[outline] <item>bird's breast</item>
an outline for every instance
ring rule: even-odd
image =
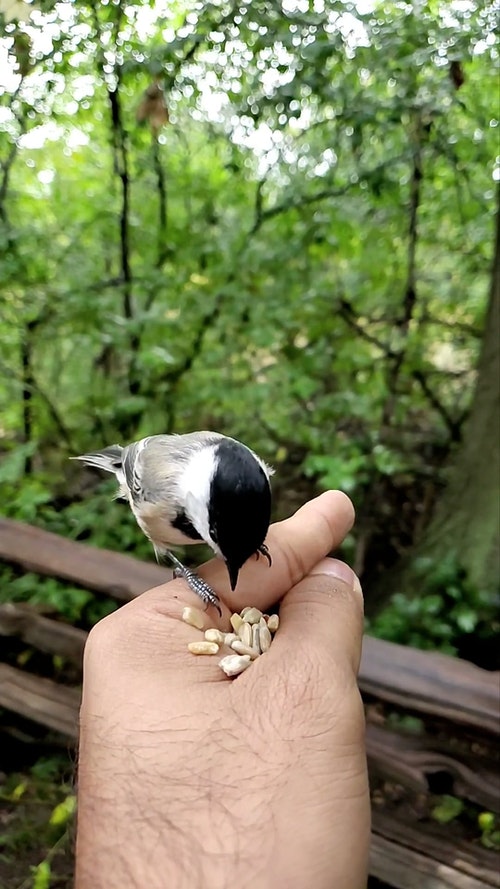
[[[186,522],[177,521],[177,516],[161,504],[143,503],[139,507],[135,506],[133,510],[137,523],[145,535],[159,548],[167,548],[171,546],[183,546],[202,542],[202,538],[198,535],[195,539],[189,532],[190,528]],[[195,529],[191,527],[195,534]]]

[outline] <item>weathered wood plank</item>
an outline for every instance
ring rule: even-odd
[[[409,854],[406,865],[409,870],[413,868],[411,852],[423,857],[421,874],[430,874],[443,881],[435,886],[468,888],[477,886],[500,888],[500,856],[498,852],[487,849],[478,844],[456,838],[450,835],[448,830],[435,824],[409,823],[398,815],[390,814],[386,810],[379,811],[375,807],[372,818],[372,827],[374,839],[381,838],[395,845],[400,851],[397,855],[404,856],[406,850]],[[427,882],[407,882],[401,871],[401,882],[395,883],[390,878],[388,882],[400,889],[413,889],[428,886]],[[466,876],[470,883],[462,881],[462,875]],[[456,879],[456,873],[461,874],[457,882],[450,881]],[[452,874],[447,874],[443,867],[448,868]],[[409,874],[406,880],[411,879],[413,875]]]
[[[173,574],[169,569],[152,563],[147,563],[123,554],[93,547],[79,543],[24,523],[0,517],[0,559],[20,565],[24,570],[51,576],[74,583],[90,590],[108,595],[121,601],[127,601],[148,589],[170,580]]]
[[[434,652],[422,651],[365,636],[359,682],[363,693],[411,710],[441,717],[458,724],[494,734],[500,733],[500,674],[487,672],[467,662]],[[147,589],[170,579],[172,573],[168,569],[121,554],[88,546],[14,520],[0,518],[0,558],[21,565],[27,570],[58,577],[110,596],[125,602]]]
[[[78,667],[82,666],[83,651],[87,636],[87,633],[68,624],[50,619],[39,614],[31,606],[14,603],[5,603],[0,605],[0,636],[12,636],[22,639],[26,644],[46,653],[59,655],[69,660]]]
[[[80,701],[80,692],[76,689],[61,686],[51,681],[25,672],[5,664],[0,664],[0,705],[21,715],[61,733],[74,740],[78,738],[78,716]]]
[[[403,734],[388,728],[368,723],[367,728],[367,750],[370,774],[397,782],[410,789],[426,793],[429,791],[428,777],[438,773],[447,773],[453,783],[450,793],[475,803],[495,812],[500,811],[500,779],[497,761],[492,761],[489,757],[462,753],[453,742],[447,744],[424,734],[423,736]]]
[[[365,636],[359,679],[360,688],[363,693],[400,706],[406,709],[438,716],[461,725],[467,726],[494,734],[500,734],[500,674],[483,670],[468,662],[435,652],[423,651]]]
[[[369,869],[370,875],[399,889],[448,889],[488,889],[499,884],[477,879],[449,865],[373,833]]]

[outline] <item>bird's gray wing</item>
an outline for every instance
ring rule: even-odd
[[[145,501],[153,503],[165,498],[169,489],[175,482],[175,477],[181,465],[189,460],[193,452],[210,442],[219,440],[222,436],[217,433],[195,432],[182,435],[154,435],[133,443],[123,449],[122,460],[124,477],[134,505]]]
[[[83,462],[87,465],[93,467],[117,474],[120,472],[124,450],[120,445],[115,444],[98,451],[85,454],[72,458]]]
[[[139,456],[146,446],[148,439],[142,439],[132,443],[124,448],[122,458],[122,466],[124,481],[127,487],[133,502],[138,503],[144,499],[144,495],[142,481],[141,464],[139,461]]]
[[[123,451],[122,463],[124,478],[134,504],[138,504],[145,501],[154,502],[158,497],[161,481],[170,474],[175,452],[175,440],[182,436],[168,435],[150,436],[130,444]]]

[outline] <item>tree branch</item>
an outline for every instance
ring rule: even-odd
[[[309,206],[317,202],[330,198],[341,197],[354,187],[354,183],[350,183],[336,189],[332,188],[322,190],[310,195],[303,195],[297,199],[292,197],[267,209],[260,208],[260,213],[255,218],[254,223],[249,232],[249,236],[253,235],[261,228],[264,223],[278,215],[289,211]]]
[[[440,401],[430,385],[426,376],[420,369],[410,370],[410,375],[419,385],[429,402],[442,419],[449,431],[453,442],[460,440],[460,433],[465,414],[456,419],[452,417],[446,408]],[[351,328],[362,338],[379,349],[386,360],[393,361],[399,357],[399,353],[394,352],[387,344],[372,334],[362,325],[359,317],[355,312],[350,302],[344,296],[339,303],[340,315]]]
[[[254,207],[254,222],[250,234],[253,234],[257,232],[263,223],[263,188],[266,180],[265,177],[258,181],[256,187]]]
[[[9,107],[13,113],[19,125],[19,133],[17,138],[13,139],[11,147],[5,160],[0,166],[2,170],[2,176],[0,186],[0,218],[4,227],[6,252],[15,255],[20,265],[24,265],[24,261],[21,257],[19,253],[17,242],[13,234],[7,209],[7,200],[11,171],[19,150],[19,139],[26,131],[27,126],[25,113],[16,113],[15,108],[15,102],[21,90],[24,80],[22,76],[20,83],[10,98]]]
[[[166,241],[168,220],[167,211],[168,206],[167,199],[167,192],[165,172],[161,162],[160,147],[157,135],[154,131],[152,134],[152,143],[153,163],[157,181],[158,203],[158,234],[156,268],[160,269],[168,255],[168,249]],[[150,308],[154,298],[154,293],[151,292],[146,302],[146,309]]]
[[[122,291],[122,304],[124,316],[129,325],[129,347],[130,355],[127,375],[129,392],[133,395],[138,393],[140,386],[136,370],[137,358],[140,345],[140,335],[132,326],[135,316],[133,297],[133,278],[130,257],[130,183],[127,136],[123,121],[120,93],[122,70],[118,60],[118,40],[123,11],[122,3],[118,3],[113,29],[115,61],[113,72],[115,80],[112,86],[105,71],[105,59],[103,50],[102,35],[98,13],[98,6],[94,1],[92,11],[98,46],[97,61],[99,72],[106,86],[111,118],[111,135],[113,158],[113,169],[120,182],[121,202],[119,217],[121,278],[123,282]]]
[[[394,410],[400,372],[407,352],[409,329],[417,299],[416,278],[416,254],[418,239],[418,215],[421,199],[421,184],[423,175],[422,141],[423,137],[421,115],[417,112],[413,137],[412,169],[410,185],[408,240],[407,278],[403,296],[401,317],[395,322],[400,333],[401,341],[398,351],[394,353],[389,364],[387,375],[387,385],[388,393],[382,414],[382,426],[389,426]]]
[[[26,322],[20,345],[21,371],[22,414],[23,436],[24,443],[28,444],[32,441],[34,420],[33,403],[33,396],[38,395],[44,400],[53,421],[60,435],[68,445],[71,445],[71,439],[55,406],[36,381],[33,364],[34,339],[37,329],[49,320],[51,313],[47,308],[43,308],[37,316]],[[26,454],[24,464],[25,475],[31,474],[33,467],[32,454]]]
[[[452,442],[459,442],[461,429],[465,417],[462,415],[459,419],[455,420],[449,413],[443,404],[439,400],[429,385],[427,378],[421,370],[413,370],[411,376],[419,384],[425,396],[436,411],[441,417],[446,427],[448,428]]]
[[[362,325],[359,317],[356,313],[351,303],[343,296],[339,302],[340,315],[353,330],[360,336],[368,342],[377,347],[387,359],[393,359],[396,355],[387,344],[372,334]]]
[[[175,414],[174,403],[175,391],[182,378],[190,371],[194,363],[202,348],[204,339],[209,330],[215,325],[221,314],[223,299],[223,294],[219,293],[211,309],[202,318],[192,341],[189,351],[181,362],[174,368],[162,376],[162,381],[167,383],[169,387],[169,395],[167,408],[168,414],[168,418],[166,432],[171,432],[175,426]]]
[[[123,281],[123,309],[125,318],[130,321],[134,318],[132,295],[132,275],[130,261],[129,226],[130,192],[130,186],[128,156],[125,131],[123,126],[120,96],[119,92],[120,84],[120,70],[118,64],[114,70],[117,77],[117,86],[112,89],[108,88],[108,97],[111,114],[112,139],[114,162],[114,169],[121,182],[121,205],[119,226],[120,230],[120,246],[121,274]]]
[[[475,339],[481,340],[483,335],[481,330],[473,325],[458,321],[452,321],[436,317],[427,311],[420,315],[420,322],[435,326],[444,327],[453,331],[458,331]]]
[[[58,410],[55,405],[46,392],[34,378],[33,380],[34,393],[38,395],[44,402],[59,435],[61,439],[65,441],[70,451],[75,451],[73,439],[69,431],[66,427]]]
[[[33,421],[32,396],[34,381],[32,363],[32,356],[33,334],[38,322],[35,319],[26,323],[20,342],[20,353],[22,380],[22,416],[23,438],[24,444],[30,444],[32,440]],[[32,454],[28,452],[24,458],[24,474],[31,475],[33,468],[33,463]]]
[[[293,196],[273,206],[266,209],[260,206],[260,211],[255,217],[253,225],[249,232],[249,236],[255,234],[261,227],[264,223],[278,215],[289,211],[306,207],[318,202],[332,198],[342,197],[352,189],[359,187],[359,180],[368,179],[377,175],[386,168],[393,166],[396,162],[403,158],[392,158],[383,162],[373,169],[361,172],[355,182],[350,182],[336,188],[331,187],[322,189],[312,194],[297,197]]]

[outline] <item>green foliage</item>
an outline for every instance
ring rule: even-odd
[[[45,859],[32,869],[33,878],[32,889],[50,889],[51,877],[51,867],[49,859]]]
[[[412,715],[395,712],[388,713],[387,721],[388,725],[402,732],[417,735],[422,734],[425,729],[423,720],[418,717]]]
[[[6,86],[0,98],[0,482],[2,514],[77,540],[151,559],[151,549],[124,503],[113,502],[114,482],[98,479],[67,458],[105,444],[153,433],[215,428],[241,438],[276,465],[277,517],[318,488],[342,487],[355,501],[359,520],[344,549],[346,559],[384,572],[388,551],[399,553],[416,539],[444,482],[443,468],[461,436],[473,395],[491,265],[499,127],[495,3],[463,4],[440,0],[376,3],[366,13],[344,0],[233,4],[225,0],[149,3],[41,2],[0,15],[0,62]],[[487,639],[498,630],[498,602],[470,583],[462,568],[444,552],[441,561],[419,565],[419,585],[410,599],[399,590],[367,629],[394,641],[455,653],[463,637]],[[11,860],[37,848],[25,889],[56,886],[57,853],[67,839],[75,798],[56,761],[41,760],[30,774],[10,776],[0,788],[12,820],[1,839]],[[0,601],[27,601],[87,627],[116,605],[74,586],[0,567]],[[485,846],[498,847],[499,820],[474,812],[474,829]],[[444,823],[465,817],[460,800],[443,798],[433,814]],[[419,732],[419,719],[394,715],[400,729]],[[154,108],[147,97],[159,85]]]
[[[481,843],[487,848],[496,850],[500,850],[500,819],[494,813],[485,811],[479,814],[477,820],[478,826],[481,832]]]
[[[46,611],[54,611],[59,613],[71,623],[83,623],[91,625],[116,608],[116,603],[110,599],[100,599],[89,591],[57,580],[53,578],[40,576],[30,572],[19,576],[7,566],[0,566],[1,587],[0,596],[0,602],[30,602],[33,606],[37,606]]]
[[[112,7],[102,8],[99,34],[84,2],[72,12],[85,38],[60,39],[41,62],[48,79],[42,120],[55,122],[62,140],[35,139],[35,128],[24,114],[39,104],[29,74],[9,109],[5,136],[15,133],[17,111],[27,128],[11,171],[12,203],[6,237],[15,243],[5,281],[6,382],[7,430],[18,429],[22,376],[17,351],[31,324],[34,441],[68,451],[117,436],[123,428],[186,428],[211,422],[243,435],[254,418],[253,443],[272,458],[276,445],[291,438],[310,451],[309,471],[316,471],[315,459],[331,458],[332,437],[326,441],[322,430],[360,418],[364,441],[347,434],[348,482],[379,439],[380,413],[388,394],[383,351],[404,348],[404,372],[394,426],[401,429],[425,403],[410,371],[427,370],[446,405],[455,412],[467,404],[468,388],[449,371],[459,362],[469,366],[476,353],[474,338],[453,330],[454,322],[473,328],[480,318],[485,290],[484,251],[489,248],[492,196],[487,197],[495,142],[494,130],[477,130],[479,108],[493,107],[494,83],[488,79],[488,54],[474,52],[486,14],[444,25],[441,7],[410,15],[396,4],[358,19],[365,36],[353,47],[336,21],[341,7],[334,2],[322,13],[277,12],[257,2],[237,26],[220,6],[195,6],[180,34],[165,44],[157,39],[164,25],[173,36],[177,11],[150,28],[144,61],[135,62],[137,37],[129,30],[143,4],[130,4],[119,26],[129,48],[120,73],[132,194],[129,230],[134,316],[126,317],[119,242],[121,203],[119,182],[112,179],[112,154],[109,148],[108,80],[97,81],[102,33],[113,30]],[[421,209],[421,301],[410,331],[399,337],[397,325],[406,274],[407,187],[416,139],[425,155],[425,189]],[[135,125],[133,115],[150,75],[159,66],[164,75],[172,124],[161,134],[160,161],[169,183],[167,230],[158,229],[159,194],[150,136]],[[467,83],[456,97],[445,64],[447,56],[467,64]],[[213,82],[212,101],[228,95],[218,116],[204,103],[199,70]],[[345,315],[345,300],[354,308],[353,320],[383,345],[355,337]],[[171,59],[180,59],[196,42],[196,63],[177,64],[175,86],[169,86]],[[436,351],[448,349],[454,354],[443,374]],[[390,443],[385,465],[399,464],[399,448]],[[131,336],[140,338],[136,355],[130,355]],[[423,115],[429,132],[415,132]],[[129,385],[131,360],[138,387]],[[252,140],[263,144],[256,154],[248,148]],[[264,148],[264,127],[269,127],[269,149]],[[73,94],[87,95],[75,109]],[[453,283],[462,282],[459,305]],[[267,86],[270,71],[275,71],[275,86]],[[161,263],[155,252],[163,238]]]
[[[495,199],[493,181],[498,132],[494,3],[465,10],[447,2],[376,4],[371,13],[339,1],[273,4],[259,0],[238,8],[220,0],[154,6],[145,2],[34,4],[25,17],[13,14],[0,41],[9,82],[0,102],[0,413],[2,513],[77,539],[151,558],[150,549],[124,505],[110,503],[112,483],[86,488],[90,475],[66,458],[93,447],[153,432],[216,428],[243,439],[279,467],[277,515],[288,511],[287,491],[340,486],[371,513],[361,535],[382,523],[389,537],[399,518],[398,504],[385,502],[385,491],[441,482],[441,466],[459,434],[471,400],[488,284]],[[451,651],[456,633],[482,621],[476,600],[454,601],[451,632],[440,590],[414,604],[401,601],[383,618],[389,638],[424,638]],[[73,621],[93,607],[83,591],[6,573],[1,595],[48,601]]]
[[[447,795],[443,795],[438,805],[435,806],[431,814],[432,814],[433,819],[442,824],[447,824],[457,818],[464,811],[464,805],[463,801],[455,797]]]
[[[53,809],[49,821],[50,826],[59,829],[66,828],[76,811],[76,796],[73,794],[69,795]]]
[[[367,629],[370,634],[392,641],[426,649],[436,648],[450,654],[455,654],[458,642],[465,636],[472,634],[481,639],[495,638],[500,630],[499,609],[500,597],[492,597],[490,593],[476,589],[468,580],[462,568],[452,559],[443,558],[438,564],[429,559],[420,559],[415,566],[417,586],[412,597],[398,593],[392,596],[389,604],[372,620],[367,622]]]
[[[479,841],[486,848],[498,851],[500,847],[500,828],[498,816],[491,812],[485,811],[478,811],[477,807],[456,797],[448,795],[442,795],[433,809],[430,816],[439,823],[445,825],[460,820],[475,832],[479,830]]]
[[[67,757],[39,758],[31,769],[21,774],[3,775],[0,782],[0,798],[3,808],[2,832],[0,839],[3,873],[20,872],[16,864],[25,866],[25,880],[16,879],[11,884],[29,889],[46,889],[59,884],[60,868],[54,873],[54,863],[60,854],[70,850],[74,816],[76,808],[76,798],[70,786],[67,773],[68,764]],[[30,867],[27,862],[38,858],[38,863]]]

